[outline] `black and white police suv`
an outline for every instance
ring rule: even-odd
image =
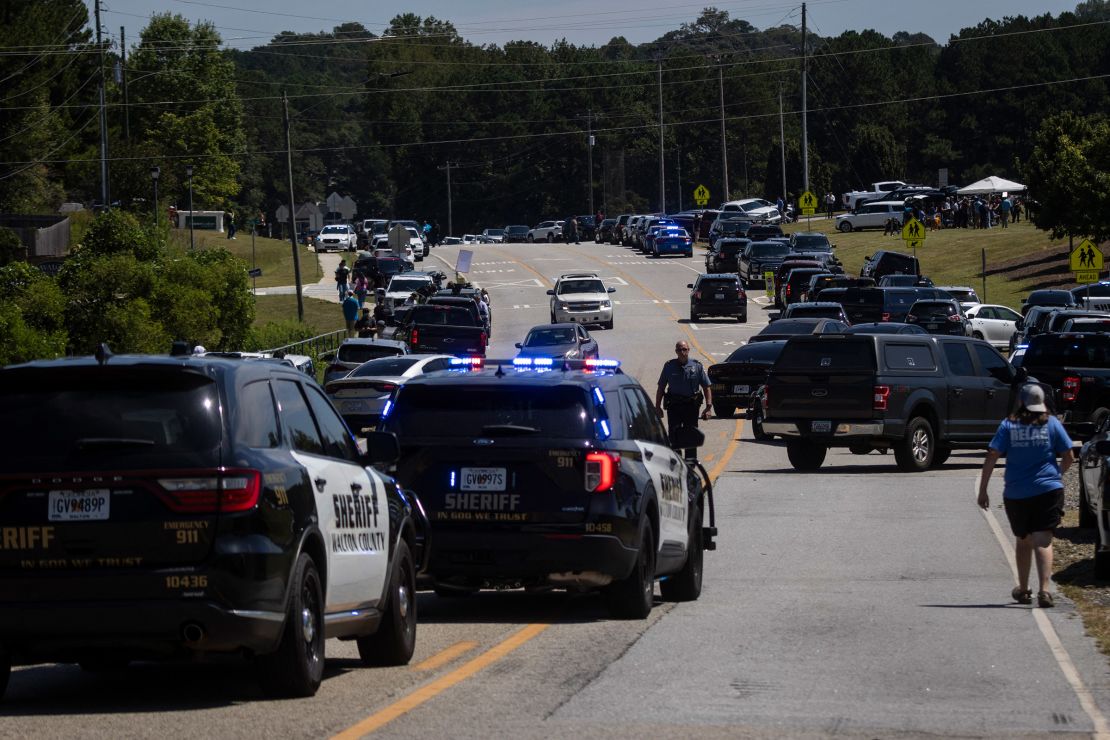
[[[322,680],[325,638],[355,639],[364,664],[407,664],[416,637],[415,580],[425,549],[426,526],[417,499],[370,465],[392,462],[399,455],[395,438],[382,432],[370,436],[365,454],[315,381],[282,362],[187,356],[111,356],[103,346],[96,357],[37,362],[0,369],[0,591],[0,696],[6,687],[12,663],[75,662],[90,670],[121,668],[130,661],[235,652],[253,657],[267,695],[312,696]]]
[[[712,490],[704,468],[689,466],[673,448],[646,392],[611,359],[555,360],[547,356],[511,360],[457,359],[459,369],[413,378],[398,389],[380,427],[396,435],[402,449],[396,475],[420,491],[435,544],[427,569],[437,593],[446,595],[486,588],[559,587],[570,589],[603,588],[612,613],[623,618],[646,618],[652,607],[654,584],[658,578],[663,598],[680,601],[698,599],[702,583],[703,549],[713,549]],[[704,437],[692,429],[689,447],[700,445]],[[702,526],[707,504],[710,526]]]

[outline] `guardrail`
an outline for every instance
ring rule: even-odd
[[[274,353],[281,352],[288,354],[308,355],[317,361],[321,354],[337,349],[344,338],[348,338],[346,330],[337,330],[279,347],[262,351],[266,353]]]

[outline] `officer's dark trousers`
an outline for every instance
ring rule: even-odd
[[[677,430],[685,427],[698,428],[699,403],[692,398],[688,400],[672,400],[667,408],[668,430],[672,446],[677,448],[675,444]],[[684,449],[684,456],[688,459],[696,459],[696,448]]]

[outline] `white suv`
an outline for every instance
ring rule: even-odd
[[[593,272],[563,274],[557,281],[554,289],[546,291],[550,297],[550,315],[551,323],[572,322],[599,325],[607,329],[612,329],[614,325],[612,302],[608,295],[615,292],[615,288],[607,288],[597,274]]]
[[[541,241],[554,242],[562,239],[562,221],[544,221],[529,231],[526,238],[528,242],[537,242]]]
[[[893,219],[900,224],[905,205],[903,201],[878,201],[868,203],[858,206],[856,210],[849,213],[836,216],[836,228],[840,231],[845,233],[865,228],[884,228],[888,221]]]

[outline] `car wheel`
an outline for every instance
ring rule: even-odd
[[[555,240],[554,235],[550,232],[547,236],[547,241],[552,244]]]
[[[533,243],[534,239],[532,234],[528,234],[526,237],[526,242],[529,243]]]
[[[972,334],[973,338],[981,340],[985,338],[984,337],[982,333],[978,331],[974,331]]]
[[[936,438],[932,427],[928,420],[922,417],[914,417],[907,425],[904,438],[894,445],[895,456],[898,467],[905,472],[920,472],[926,470],[931,466],[936,449]]]
[[[764,431],[763,420],[763,413],[762,404],[757,400],[752,408],[751,417],[751,426],[753,437],[758,441],[767,441],[772,439],[772,436]]]
[[[607,323],[603,324],[604,329],[608,330],[612,330],[614,327],[614,319],[610,319]]]
[[[1103,550],[1101,544],[1096,541],[1094,555],[1094,575],[1097,580],[1110,580],[1110,550]]]
[[[325,657],[323,610],[323,588],[314,560],[303,552],[299,557],[294,568],[285,628],[278,649],[273,653],[257,657],[255,664],[260,685],[267,695],[277,697],[307,697],[316,694],[322,679]]]
[[[1079,476],[1078,526],[1082,528],[1093,528],[1097,526],[1097,516],[1092,512],[1089,498],[1082,473]]]
[[[827,453],[827,446],[807,440],[794,440],[789,442],[787,448],[788,458],[794,468],[800,471],[817,471],[823,463]]]
[[[704,552],[702,536],[702,514],[700,506],[696,506],[692,513],[687,548],[687,558],[682,570],[660,582],[660,590],[662,598],[667,601],[679,602],[696,601],[699,597],[702,589]]]
[[[714,413],[717,417],[726,418],[731,418],[735,411],[735,405],[730,403],[718,402],[714,401],[713,404]]]
[[[390,583],[386,606],[386,612],[376,633],[356,639],[361,662],[368,666],[395,666],[408,664],[415,649],[417,624],[416,581],[414,564],[407,544],[404,540],[398,540],[394,556],[396,566]]]
[[[850,222],[845,220],[836,226],[838,230],[843,233],[849,233],[853,230],[853,226]]]
[[[654,599],[655,552],[654,537],[650,521],[645,516],[641,527],[640,548],[631,573],[625,578],[606,587],[606,597],[609,609],[613,616],[622,619],[644,619],[650,614]]]
[[[936,447],[931,465],[931,467],[935,469],[941,467],[949,458],[953,450],[950,446],[938,444]]]
[[[742,314],[737,314],[736,318],[739,323],[747,323],[747,314],[745,313],[740,313]]]

